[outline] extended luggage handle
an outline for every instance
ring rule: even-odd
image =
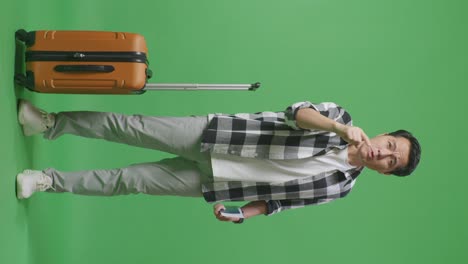
[[[183,83],[147,83],[144,90],[178,90],[182,91],[189,90],[247,90],[254,91],[261,87],[261,82],[257,82],[252,84],[205,84]],[[146,70],[147,79],[149,79],[153,76],[153,72],[149,69]]]
[[[204,84],[182,83],[149,83],[145,86],[144,90],[178,90],[182,91],[187,90],[245,90],[256,91],[261,85],[260,81],[252,84]]]

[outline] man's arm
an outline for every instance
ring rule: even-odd
[[[353,145],[357,145],[363,141],[370,145],[370,142],[368,137],[361,128],[342,124],[322,115],[314,109],[310,108],[303,108],[299,109],[296,115],[296,123],[299,128],[306,129],[322,130],[335,133],[345,140],[347,142]]]
[[[241,207],[244,215],[245,219],[258,215],[267,213],[267,206],[265,201],[253,201]],[[231,218],[222,216],[219,212],[225,208],[223,204],[216,204],[214,207],[214,213],[217,219],[221,221],[227,221],[232,222],[237,221],[240,219],[238,218]]]
[[[264,215],[270,215],[287,210],[295,208],[300,208],[311,205],[317,205],[327,203],[337,198],[331,198],[321,197],[319,198],[303,199],[281,200],[257,201],[251,202],[241,207],[244,213],[245,218],[249,218],[255,216],[263,214]],[[220,214],[220,211],[225,208],[223,204],[214,204],[214,214],[217,219],[221,221],[233,222],[239,220],[239,218],[231,218],[225,217]],[[340,194],[340,198],[346,196],[349,192],[349,190],[345,190]]]

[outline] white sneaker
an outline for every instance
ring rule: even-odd
[[[17,199],[24,199],[28,198],[33,194],[38,191],[45,191],[50,188],[52,188],[52,183],[53,181],[51,177],[45,174],[41,171],[31,170],[24,170],[23,172],[18,174],[16,182]]]
[[[24,135],[29,136],[45,132],[49,128],[54,126],[55,122],[55,116],[46,112],[43,110],[36,107],[28,101],[22,99],[19,101],[18,112],[18,121],[22,126]]]

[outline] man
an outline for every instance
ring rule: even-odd
[[[69,192],[85,195],[118,195],[134,193],[203,197],[209,202],[232,201],[251,201],[242,207],[245,219],[260,214],[270,215],[288,209],[324,203],[343,197],[349,193],[364,167],[386,174],[405,176],[413,172],[420,160],[420,144],[409,132],[401,130],[369,139],[362,129],[352,126],[351,115],[335,103],[313,104],[309,102],[295,103],[282,112],[264,112],[253,114],[239,114],[233,115],[211,114],[206,117],[150,117],[138,115],[129,116],[113,113],[87,112],[63,112],[51,114],[37,108],[27,101],[20,100],[18,117],[25,136],[44,133],[44,138],[52,140],[66,134],[100,139],[163,151],[177,155],[177,157],[149,163],[137,164],[121,169],[65,172],[51,168],[41,171],[27,170],[17,175],[17,195],[19,199],[27,198],[37,191],[58,192]],[[223,217],[220,212],[225,208],[223,204],[215,204],[214,211],[216,219],[242,224],[243,218]]]

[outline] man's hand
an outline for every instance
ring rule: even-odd
[[[336,123],[335,127],[335,131],[339,136],[352,145],[356,145],[356,146],[364,142],[366,145],[371,146],[371,143],[368,136],[367,136],[361,128],[353,126],[349,126],[338,123]]]
[[[238,221],[241,219],[239,218],[233,218],[222,216],[221,213],[222,210],[225,210],[225,206],[222,204],[215,204],[214,207],[214,214],[217,219],[221,221],[229,222],[233,222]]]
[[[305,129],[315,129],[327,131],[334,132],[339,136],[352,145],[358,145],[363,142],[368,145],[371,145],[370,141],[368,137],[361,128],[345,125],[337,122],[322,115],[318,112],[310,108],[303,108],[298,111],[296,115],[296,122],[299,127]]]
[[[242,207],[243,214],[245,219],[258,215],[266,214],[267,212],[267,206],[266,201],[252,201]],[[240,218],[234,217],[226,217],[221,215],[221,210],[224,210],[225,208],[223,204],[215,204],[214,207],[214,214],[217,219],[221,221],[230,222],[235,222],[240,220]]]

